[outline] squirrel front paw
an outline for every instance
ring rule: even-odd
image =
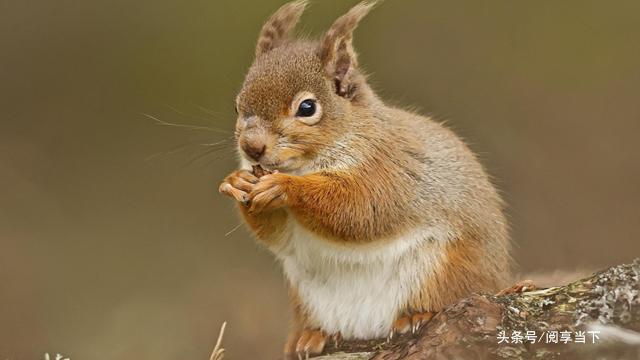
[[[219,187],[219,192],[231,197],[245,205],[247,205],[249,201],[249,193],[254,189],[255,185],[260,179],[248,170],[237,170],[227,176]]]
[[[281,208],[287,205],[287,187],[290,182],[290,175],[274,172],[274,173],[265,175],[259,178],[258,182],[255,184],[249,194],[249,212],[254,213]]]

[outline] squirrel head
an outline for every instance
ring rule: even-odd
[[[374,3],[360,3],[336,20],[319,41],[294,39],[290,36],[306,5],[306,0],[298,0],[286,4],[276,11],[261,29],[255,52],[255,59],[248,72],[241,90],[236,98],[236,108],[238,115],[235,134],[241,156],[251,164],[259,164],[268,169],[289,172],[310,167],[324,148],[334,145],[338,137],[348,130],[356,108],[366,108],[374,96],[357,66],[357,57],[352,45],[353,32],[359,22],[372,7]]]

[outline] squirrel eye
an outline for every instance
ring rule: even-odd
[[[314,99],[307,99],[303,101],[302,101],[299,106],[297,111],[296,116],[301,117],[309,117],[314,115],[316,111],[316,103]]]

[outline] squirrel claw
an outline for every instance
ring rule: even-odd
[[[219,192],[229,196],[247,206],[249,202],[249,194],[253,189],[258,180],[258,178],[250,172],[246,170],[238,170],[227,176],[219,187]]]
[[[423,326],[431,320],[435,314],[434,312],[423,312],[419,313],[416,313],[412,315],[412,333],[417,333],[422,327]]]
[[[286,175],[278,174],[267,174],[260,178],[259,182],[253,187],[253,190],[249,194],[250,203],[251,203],[249,211],[251,213],[256,213],[268,210],[276,209],[286,205],[286,196],[285,187]]]
[[[316,356],[322,354],[326,343],[327,336],[323,331],[319,330],[304,330],[300,336],[297,342],[295,351],[299,359],[307,359],[311,356]]]
[[[248,202],[249,198],[247,193],[241,190],[234,187],[229,183],[225,181],[220,185],[219,189],[219,193],[227,195],[233,198],[237,201],[242,203],[246,205]]]
[[[497,293],[498,296],[501,296],[514,294],[521,293],[534,290],[537,288],[532,280],[523,280],[517,282],[509,288],[504,289]]]
[[[395,334],[402,335],[410,332],[413,334],[417,333],[423,325],[424,325],[434,316],[434,312],[422,312],[409,315],[403,316],[399,318],[394,322],[393,327],[387,339],[387,342],[390,342],[393,338]]]

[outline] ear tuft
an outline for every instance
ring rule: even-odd
[[[307,0],[297,0],[285,4],[276,11],[262,27],[258,40],[256,48],[256,56],[263,54],[283,44],[287,39],[292,30],[298,22],[308,2]]]
[[[328,74],[333,77],[336,83],[336,90],[339,95],[343,96],[347,95],[349,86],[348,79],[350,74],[357,66],[357,56],[352,45],[353,32],[364,16],[372,9],[376,2],[361,2],[349,10],[348,12],[337,19],[325,34],[321,42],[318,50],[318,54]]]

